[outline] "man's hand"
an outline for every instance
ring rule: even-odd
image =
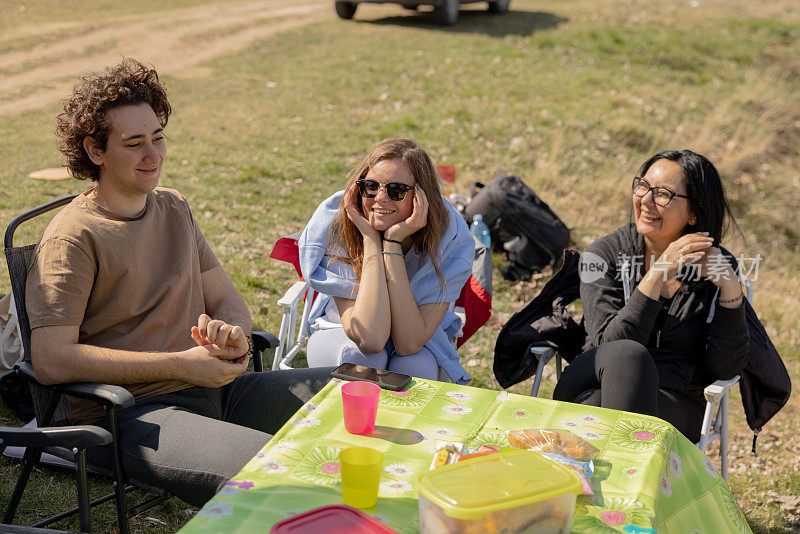
[[[205,314],[201,314],[198,319],[198,325],[191,328],[191,336],[198,346],[214,345],[218,349],[227,348],[236,349],[240,351],[237,358],[243,356],[248,351],[249,347],[245,334],[240,326],[233,326],[228,324],[223,321],[213,319]]]
[[[249,355],[243,356],[238,348],[230,347],[219,348],[214,344],[209,342],[192,348],[185,352],[185,367],[182,379],[199,386],[216,388],[227,384],[246,371],[249,361]]]

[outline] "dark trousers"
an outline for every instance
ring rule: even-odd
[[[659,376],[654,360],[646,348],[637,342],[629,340],[620,340],[602,344],[579,355],[564,371],[554,390],[553,399],[633,412],[660,417],[673,425],[692,442],[699,441],[705,406],[703,401],[668,389],[659,388]]]
[[[118,434],[120,442],[122,467],[127,476],[152,486],[165,489],[191,505],[202,506],[261,449],[281,426],[286,423],[299,408],[328,383],[332,368],[315,368],[243,374],[229,384],[220,388],[193,387],[175,392],[144,399],[118,413]],[[107,447],[96,447],[86,451],[90,462],[106,467],[110,466],[110,454]]]

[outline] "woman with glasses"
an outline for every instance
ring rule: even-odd
[[[748,359],[748,335],[742,291],[733,257],[719,245],[725,229],[731,224],[735,226],[718,172],[708,159],[689,150],[660,152],[646,161],[632,182],[632,212],[633,222],[594,242],[581,257],[581,300],[587,334],[584,350],[564,372],[554,391],[555,399],[653,415],[668,421],[694,442],[698,441],[705,405],[703,387],[718,379],[729,379],[742,371]]]
[[[307,348],[308,366],[331,366],[345,362],[390,370],[423,378],[438,379],[440,367],[454,383],[467,383],[469,378],[449,340],[458,330],[461,322],[448,307],[458,296],[471,271],[475,248],[474,240],[462,216],[441,196],[437,174],[429,156],[411,138],[391,138],[381,142],[349,173],[345,188],[325,200],[316,210],[298,241],[302,276],[320,293],[310,312],[311,333]]]

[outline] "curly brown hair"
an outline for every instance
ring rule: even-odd
[[[90,179],[97,182],[100,174],[100,167],[91,161],[83,146],[84,137],[92,137],[101,149],[105,150],[111,126],[108,121],[107,111],[117,107],[148,103],[155,113],[162,127],[166,126],[172,110],[167,98],[165,87],[159,80],[156,70],[130,58],[124,58],[118,65],[107,67],[104,71],[91,73],[85,76],[74,86],[72,95],[64,101],[64,110],[57,118],[56,132],[60,139],[58,148],[66,158],[66,165],[72,175],[79,179]]]

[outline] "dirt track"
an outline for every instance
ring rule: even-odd
[[[156,65],[160,73],[191,76],[202,62],[244,49],[253,42],[281,31],[334,17],[329,0],[264,0],[229,6],[222,2],[216,5],[196,7],[117,17],[100,26],[95,23],[76,21],[19,28],[3,36],[3,40],[41,35],[43,43],[26,50],[0,54],[0,116],[39,108],[52,103],[67,94],[78,73],[96,70],[115,62],[125,55]],[[45,38],[49,34],[64,36],[55,41]]]

